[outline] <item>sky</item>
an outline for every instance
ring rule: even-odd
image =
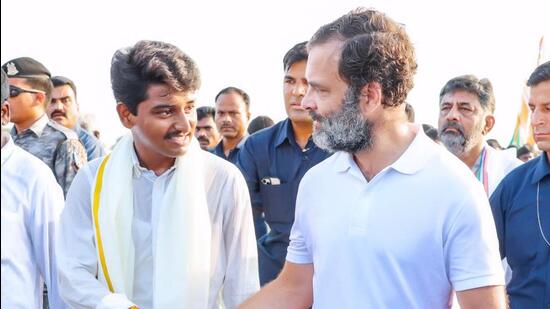
[[[41,62],[55,75],[66,75],[76,83],[81,112],[95,114],[95,126],[101,131],[103,143],[110,145],[125,131],[116,114],[109,73],[111,57],[117,49],[130,46],[143,39],[166,41],[176,45],[196,61],[201,71],[202,87],[198,96],[198,105],[213,105],[216,93],[226,86],[237,86],[250,94],[252,116],[267,115],[277,121],[286,118],[282,94],[283,70],[282,59],[286,51],[298,42],[308,40],[319,27],[360,6],[375,8],[405,25],[416,51],[418,66],[414,87],[406,100],[415,108],[416,122],[437,125],[439,91],[446,81],[458,75],[469,74],[489,78],[493,84],[496,100],[496,124],[489,136],[506,146],[511,139],[525,81],[536,66],[540,37],[545,36],[546,61],[550,56],[550,0],[497,1],[467,0],[413,1],[399,0],[369,1],[339,0],[219,1],[201,0],[189,1],[181,0],[129,1],[1,0],[1,63],[23,56],[30,56]]]

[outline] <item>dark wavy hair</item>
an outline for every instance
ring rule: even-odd
[[[348,83],[351,92],[355,97],[359,97],[362,87],[371,82],[376,82],[381,85],[383,97],[382,102],[385,107],[398,106],[404,102],[408,93],[413,88],[413,77],[417,68],[413,46],[403,27],[384,14],[372,9],[358,8],[330,23],[321,27],[309,41],[309,47],[325,43],[331,40],[339,40],[344,42],[341,52],[339,67],[339,76]]]
[[[159,84],[165,84],[175,91],[192,91],[200,89],[200,73],[198,68],[194,61],[187,55],[175,46],[171,44],[158,41],[148,41],[144,40],[138,42],[132,47],[120,49],[116,51],[112,59],[111,66],[111,83],[115,98],[117,102],[121,102],[126,105],[132,114],[137,115],[137,108],[139,103],[147,99],[147,90],[150,85]]]

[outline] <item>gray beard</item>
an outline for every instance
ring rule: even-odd
[[[350,89],[349,88],[340,110],[326,117],[313,113],[312,118],[318,122],[318,126],[313,133],[313,141],[319,147],[329,152],[343,151],[350,153],[356,153],[362,150],[367,150],[372,148],[373,144],[373,124],[362,116],[359,106],[359,97]]]
[[[471,134],[467,135],[463,128],[462,129],[463,134],[441,132],[439,135],[441,141],[450,152],[457,156],[469,151],[478,143],[484,139],[484,135],[481,133],[482,127],[481,120],[473,129]]]

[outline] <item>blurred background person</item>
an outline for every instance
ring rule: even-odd
[[[77,101],[77,91],[74,82],[68,78],[63,76],[55,76],[51,78],[54,88],[53,88],[51,100],[47,107],[46,111],[49,118],[65,127],[70,129],[76,132],[80,141],[86,150],[88,161],[101,157],[105,155],[105,150],[103,146],[94,135],[80,126],[79,120],[80,116],[79,105]]]
[[[264,116],[262,115],[254,118],[250,123],[247,130],[249,135],[251,135],[260,130],[270,127],[274,125],[274,121],[268,116]]]
[[[198,118],[195,134],[195,136],[200,143],[200,147],[204,150],[208,150],[214,148],[220,141],[221,137],[215,123],[215,108],[208,106],[204,106],[197,108],[197,120]]]

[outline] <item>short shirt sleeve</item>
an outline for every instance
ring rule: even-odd
[[[286,260],[292,263],[301,264],[308,264],[313,263],[313,255],[307,242],[309,229],[307,217],[308,203],[304,200],[308,193],[300,183],[300,185],[296,202],[295,219],[291,230],[290,239],[290,243],[287,250]]]
[[[504,285],[504,275],[501,262],[495,225],[487,198],[480,187],[479,190],[473,190],[472,194],[466,195],[461,204],[457,205],[460,209],[456,212],[454,217],[450,221],[446,234],[444,250],[447,273],[454,289],[460,291],[487,286]]]

